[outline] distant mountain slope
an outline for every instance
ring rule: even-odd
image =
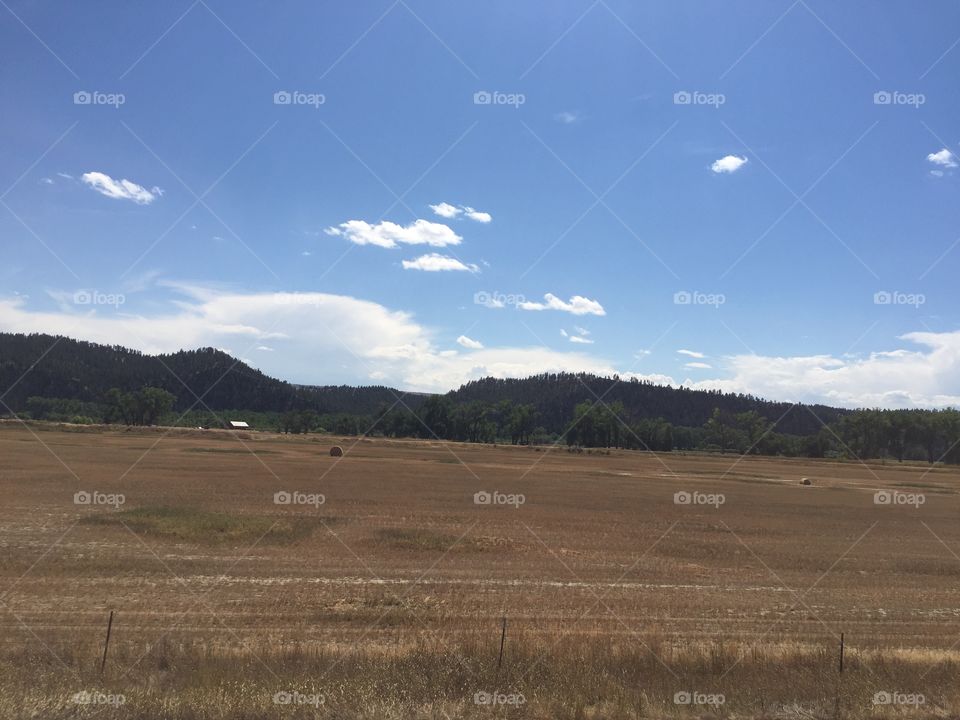
[[[420,406],[423,395],[402,393],[383,386],[358,387],[344,386],[300,386],[272,378],[219,350],[208,348],[153,356],[118,346],[113,347],[42,334],[27,335],[0,333],[0,393],[12,388],[2,399],[14,411],[24,410],[28,397],[35,396],[98,402],[111,387],[130,392],[148,385],[164,389],[177,396],[176,410],[184,410],[192,405],[199,395],[211,410],[240,409],[255,411],[283,411],[291,409],[311,409],[324,413],[372,414],[385,403],[392,406],[399,394],[410,407]]]

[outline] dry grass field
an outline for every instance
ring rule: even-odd
[[[579,454],[547,449],[211,431],[95,429],[2,423],[0,432],[0,718],[321,718],[954,717],[960,715],[960,472],[940,467],[626,452]],[[116,611],[105,671],[99,673],[109,611]],[[840,632],[847,643],[844,673],[837,672]],[[503,617],[508,618],[501,668],[498,664]],[[891,503],[874,502],[879,489],[895,494]],[[476,503],[475,493],[496,493],[490,503]],[[329,457],[332,444],[344,447],[345,458]]]

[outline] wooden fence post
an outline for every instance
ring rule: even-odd
[[[506,615],[502,619],[502,630],[500,647],[498,661],[497,669],[498,675],[501,668],[504,648],[507,624]]]
[[[108,625],[105,643],[101,664],[100,671],[101,677],[103,674],[107,658],[108,647],[110,640],[114,615],[114,611],[112,609],[109,616]]]

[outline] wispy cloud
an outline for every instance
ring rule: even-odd
[[[710,364],[703,362],[689,362],[685,364],[685,368],[696,369],[712,369],[712,366]]]
[[[565,329],[561,329],[560,333],[564,338],[568,338],[571,343],[580,344],[594,344],[594,340],[590,339],[590,331],[585,328],[578,326],[574,326],[574,333],[568,333]]]
[[[457,343],[463,347],[468,349],[479,350],[484,348],[483,344],[476,340],[470,338],[464,335],[460,335],[457,339]]]
[[[705,353],[694,351],[687,349],[680,349],[676,351],[678,354],[687,356],[692,358],[701,359],[705,357]]]
[[[413,260],[403,260],[402,265],[405,270],[417,270],[430,272],[459,271],[477,272],[479,269],[477,265],[473,264],[465,264],[456,258],[436,253],[431,253],[419,257]]]
[[[141,205],[146,205],[151,203],[163,194],[163,190],[156,186],[148,190],[144,187],[127,179],[116,180],[108,175],[100,172],[86,172],[81,177],[82,182],[101,194],[111,198],[129,200]]]
[[[580,118],[578,114],[570,111],[563,111],[554,115],[555,120],[563,124],[574,124],[578,122]]]

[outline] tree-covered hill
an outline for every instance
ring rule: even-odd
[[[195,404],[199,408],[206,406],[213,410],[239,409],[257,412],[279,412],[310,409],[320,413],[372,414],[384,402],[392,404],[399,394],[410,407],[418,406],[423,396],[399,393],[383,386],[360,387],[340,386],[311,387],[295,385],[272,378],[217,349],[207,348],[153,356],[118,346],[113,347],[42,334],[27,335],[0,333],[0,392],[7,392],[2,401],[14,411],[25,410],[30,397],[68,399],[88,403],[100,403],[112,387],[128,393],[152,386],[168,391],[176,397],[174,409],[182,412]],[[199,396],[203,404],[196,403]]]
[[[825,424],[833,423],[849,411],[820,405],[805,406],[764,400],[751,396],[664,386],[633,380],[615,380],[587,374],[560,373],[538,375],[522,379],[504,379],[486,378],[466,384],[450,395],[457,402],[481,401],[491,403],[509,400],[515,403],[533,405],[538,414],[539,423],[549,430],[562,432],[555,419],[572,419],[577,405],[583,402],[595,402],[599,397],[607,405],[619,402],[625,409],[629,420],[661,419],[678,426],[701,427],[711,418],[717,407],[725,416],[754,411],[771,422],[776,422],[778,432],[799,435],[817,434]]]

